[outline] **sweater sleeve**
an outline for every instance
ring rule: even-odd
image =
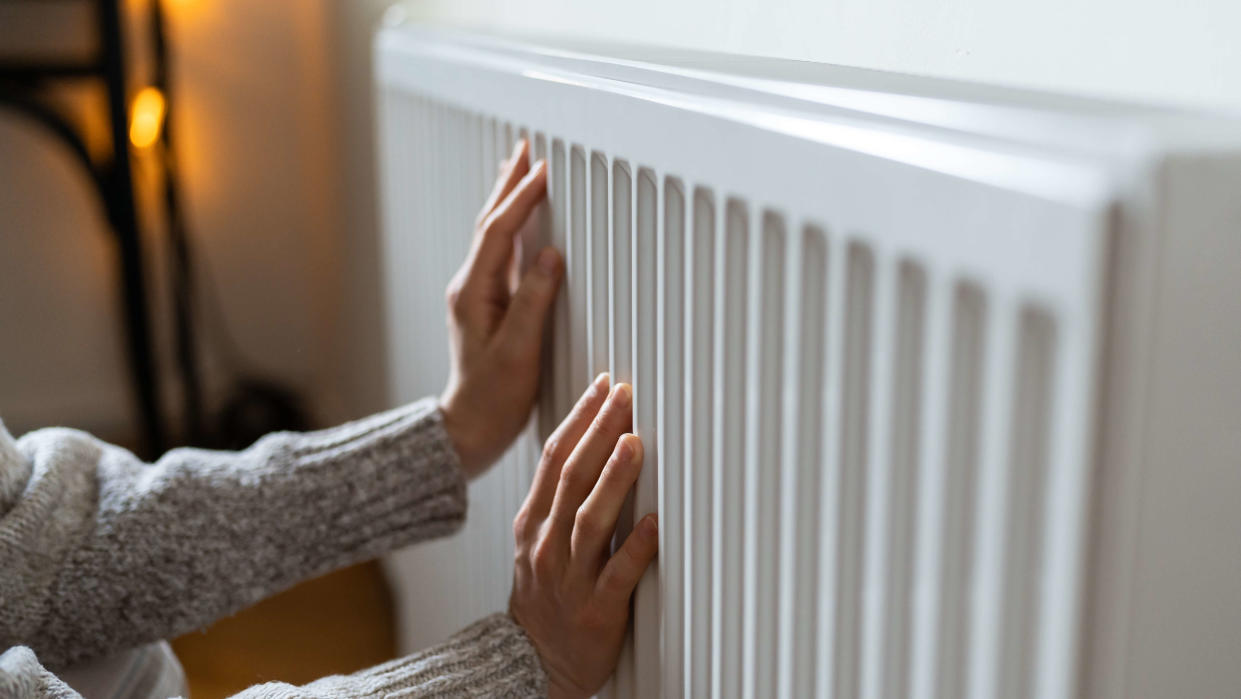
[[[0,656],[0,697],[20,697],[24,699],[82,699],[81,695],[41,665],[31,648],[20,646],[5,650]]]
[[[503,697],[516,699],[548,696],[547,679],[536,651],[522,629],[506,614],[494,614],[471,625],[445,642],[417,653],[348,675],[328,676],[306,685],[298,686],[276,682],[255,685],[236,695],[232,699],[354,699],[388,697]],[[29,648],[17,647],[0,654],[0,696],[28,697],[32,699],[81,699],[80,695],[44,667]]]
[[[546,697],[548,693],[546,676],[536,651],[522,629],[506,614],[494,614],[473,624],[443,643],[414,654],[349,675],[329,676],[303,686],[275,683],[256,685],[237,695],[233,699],[348,699],[364,697]]]
[[[53,670],[105,653],[184,633],[245,607],[306,578],[383,554],[400,546],[451,533],[464,521],[466,484],[435,401],[427,400],[318,433],[272,433],[241,453],[176,448],[152,465],[76,430],[44,429],[14,440],[0,427],[0,648],[27,645]]]

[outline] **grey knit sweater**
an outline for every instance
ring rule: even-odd
[[[435,401],[427,400],[338,427],[306,434],[270,434],[245,451],[233,453],[177,448],[152,465],[79,431],[58,428],[36,431],[15,441],[0,423],[0,651],[0,697],[77,697],[53,672],[84,660],[194,630],[303,580],[419,541],[452,533],[464,521],[466,486]],[[539,658],[522,630],[504,613],[482,619],[439,646],[352,675],[328,677],[302,687],[274,683],[251,687],[241,697],[477,696],[546,696],[546,680]]]

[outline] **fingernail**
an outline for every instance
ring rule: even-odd
[[[657,515],[652,513],[641,520],[640,527],[641,534],[648,539],[652,539],[656,537],[658,532]]]
[[[643,446],[641,441],[635,433],[626,433],[620,438],[625,442],[631,453],[630,460],[633,462],[640,460],[643,454]]]
[[[593,398],[602,392],[606,397],[610,378],[607,372],[603,372],[596,377],[589,388],[589,392]]]
[[[623,434],[618,443],[616,454],[617,461],[622,464],[627,464],[632,462],[634,451],[632,446],[626,438],[628,436]]]
[[[615,404],[621,407],[628,407],[632,398],[632,391],[629,385],[624,383],[622,383],[617,385],[614,391],[614,398]]]
[[[549,277],[554,276],[557,270],[558,262],[558,255],[554,248],[548,247],[543,250],[539,255],[537,259],[537,266],[542,273]]]
[[[535,180],[545,176],[545,172],[546,168],[545,161],[541,160],[534,163],[523,178],[522,182],[527,184],[535,181]]]
[[[510,160],[516,160],[525,144],[525,139],[521,138],[516,141],[511,155]]]

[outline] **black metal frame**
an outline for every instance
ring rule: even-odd
[[[0,60],[0,105],[34,120],[70,150],[88,174],[100,200],[115,241],[121,311],[123,316],[129,369],[140,429],[141,452],[148,457],[160,453],[168,443],[160,402],[161,388],[151,324],[142,240],[138,219],[128,135],[128,86],[121,0],[88,0],[95,4],[99,54],[86,62]],[[175,320],[174,339],[185,398],[186,440],[196,441],[202,434],[201,392],[197,372],[191,308],[188,242],[180,212],[167,116],[171,110],[165,30],[160,0],[151,0],[151,25],[155,62],[155,85],[163,90],[169,107],[159,146],[162,156],[162,190],[169,227]],[[110,157],[105,163],[93,160],[83,140],[68,119],[40,95],[50,83],[98,79],[106,89]]]

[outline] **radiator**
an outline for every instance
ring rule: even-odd
[[[393,558],[407,650],[434,643],[479,616],[505,608],[512,572],[511,523],[536,467],[540,443],[599,371],[634,385],[635,425],[647,452],[631,511],[660,513],[660,557],[635,594],[632,633],[607,693],[616,697],[1018,697],[1224,695],[1241,685],[1235,655],[1241,644],[1238,496],[1241,492],[1241,309],[1235,259],[1241,259],[1241,141],[1238,120],[796,63],[624,48],[592,53],[417,26],[392,26],[376,41],[390,379],[395,401],[439,392],[448,369],[442,289],[467,252],[473,219],[514,139],[529,137],[534,155],[549,160],[549,200],[523,235],[526,252],[552,243],[565,254],[567,272],[550,331],[541,398],[530,426],[501,463],[471,487],[470,517],[462,535]]]

